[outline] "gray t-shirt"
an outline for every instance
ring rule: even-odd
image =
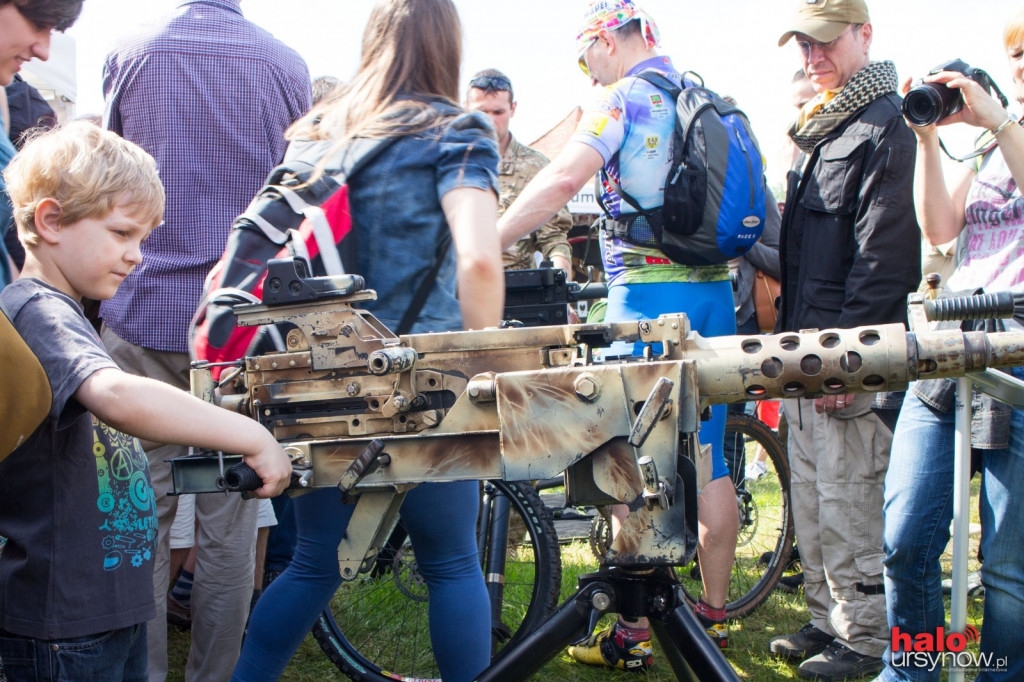
[[[50,381],[53,400],[49,416],[27,441],[0,464],[0,628],[14,634],[45,640],[85,636],[145,622],[155,615],[152,578],[157,522],[146,454],[136,440],[98,421],[73,397],[85,379],[98,370],[116,367],[76,301],[40,281],[22,278],[0,292],[16,328],[39,359]]]

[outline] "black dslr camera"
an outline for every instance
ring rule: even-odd
[[[956,88],[949,88],[943,83],[923,83],[911,89],[904,98],[902,105],[902,113],[911,124],[917,126],[931,125],[961,110],[963,106],[962,94]],[[1005,109],[1009,102],[987,73],[981,69],[973,68],[960,59],[955,59],[939,65],[930,71],[928,75],[933,75],[945,71],[959,72],[979,84],[987,91],[996,95]]]

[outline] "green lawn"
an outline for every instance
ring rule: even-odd
[[[731,624],[730,647],[726,655],[741,679],[767,682],[775,680],[797,679],[796,668],[771,656],[768,652],[768,642],[774,636],[796,630],[808,620],[808,614],[801,594],[786,594],[776,590],[758,610],[744,618]],[[574,682],[601,682],[632,679],[632,673],[592,668],[577,664],[563,654],[548,662],[532,679]],[[343,679],[310,635],[297,653],[281,679],[292,681]],[[562,547],[563,572],[562,599],[574,593],[576,576],[593,570],[597,567],[588,548],[577,542]],[[188,633],[172,628],[169,638],[171,673],[168,680],[181,680],[189,637]],[[656,645],[655,664],[647,678],[653,680],[675,680],[672,670],[660,655]],[[971,599],[968,611],[969,622],[981,627],[982,601]],[[972,485],[972,520],[977,523],[976,498],[979,486],[976,479]],[[977,536],[972,536],[971,569],[976,569]],[[363,619],[363,615],[353,613],[353,619]],[[949,567],[947,555],[946,570],[948,575]]]

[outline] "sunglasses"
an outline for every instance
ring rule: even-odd
[[[797,40],[796,43],[804,56],[810,56],[812,49],[816,48],[821,52],[828,52],[832,51],[843,37],[854,29],[855,25],[851,25],[832,41],[826,42],[820,42],[812,40]]]
[[[511,92],[512,88],[510,83],[507,79],[491,76],[481,76],[470,80],[470,87],[488,91],[506,91]]]
[[[587,46],[581,53],[578,62],[579,67],[587,77],[590,77],[590,72],[586,57],[589,50],[598,39],[597,37],[594,37]]]

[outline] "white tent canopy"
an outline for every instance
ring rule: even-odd
[[[75,117],[75,104],[77,100],[76,47],[74,38],[60,33],[52,33],[49,59],[45,62],[35,59],[23,65],[21,75],[26,82],[37,88],[57,114],[61,121]]]

